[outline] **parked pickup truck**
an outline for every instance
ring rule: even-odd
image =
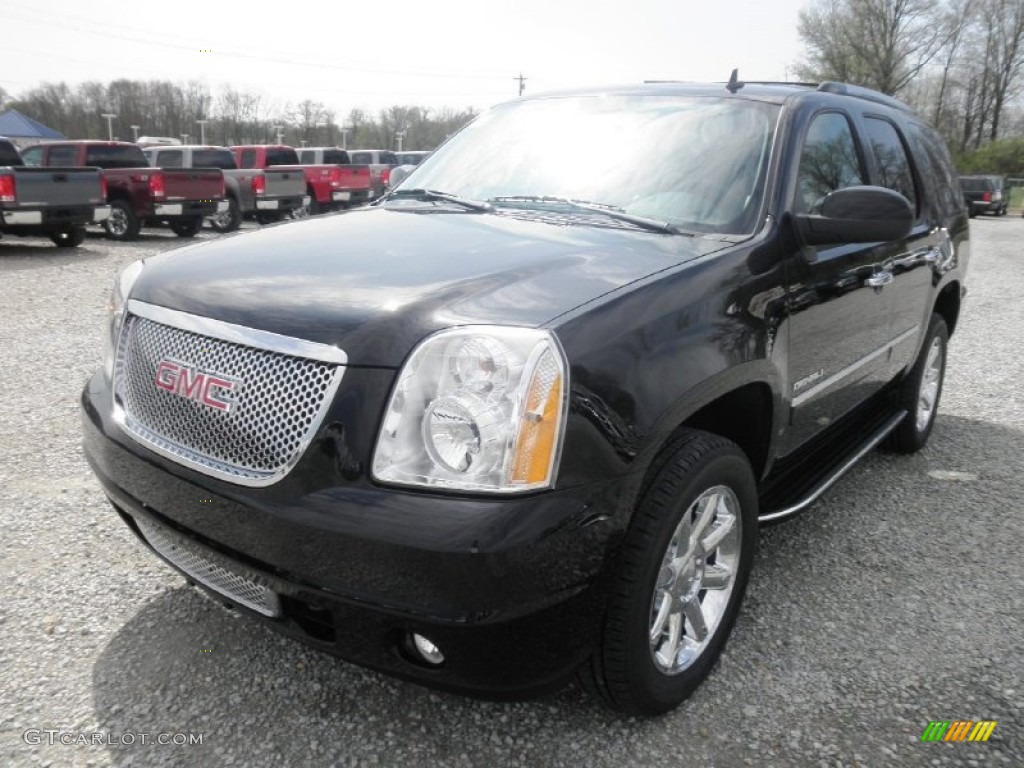
[[[109,215],[111,209],[106,203],[106,188],[103,173],[99,168],[66,167],[41,169],[26,167],[16,147],[8,140],[0,137],[0,234],[12,234],[20,236],[47,236],[59,247],[76,247],[84,241],[86,224],[103,222]]]
[[[223,173],[218,169],[155,169],[149,166],[142,149],[134,143],[83,140],[36,145],[25,150],[23,155],[26,165],[50,167],[61,166],[95,166],[103,169],[107,185],[107,199],[111,208],[110,216],[104,223],[108,236],[116,240],[131,240],[137,237],[142,226],[166,222],[178,237],[192,237],[200,230],[204,217],[227,210]]]
[[[123,523],[191,582],[267,626],[361,665],[429,685],[505,699],[548,691],[577,674],[591,691],[626,712],[653,716],[679,705],[712,672],[736,620],[748,579],[772,572],[813,593],[815,578],[795,547],[831,546],[845,517],[883,526],[857,488],[922,487],[906,504],[929,508],[936,529],[970,513],[936,502],[943,489],[919,475],[921,465],[961,451],[956,425],[935,432],[951,335],[956,339],[970,258],[969,217],[941,134],[903,102],[855,85],[727,84],[658,83],[515,99],[469,124],[381,201],[338,216],[315,218],[152,256],[127,266],[114,283],[104,363],[81,392],[84,453]],[[831,500],[826,520],[794,531],[786,557],[753,572],[760,526],[805,511],[875,445],[912,455],[935,435],[944,445],[918,462],[878,460]],[[580,135],[630,148],[630,160],[580,174],[577,149]],[[892,572],[877,590],[887,621],[912,599]],[[906,541],[860,541],[850,532],[863,568],[875,568],[874,545],[915,558]],[[911,632],[902,625],[876,628],[875,638]],[[761,660],[735,657],[729,673]],[[122,544],[110,536],[111,561]]]
[[[307,193],[300,207],[291,212],[271,207],[257,212],[256,217],[261,224],[271,223],[279,220],[287,213],[292,213],[293,217],[303,216],[308,213],[312,202],[312,196],[309,191],[307,168],[300,165],[297,153],[294,148],[284,145],[241,145],[229,147],[238,167],[244,169],[262,169],[275,168],[301,172],[307,181]]]
[[[372,197],[377,198],[384,194],[391,185],[390,178],[391,170],[401,164],[395,153],[387,150],[363,149],[350,151],[350,156],[355,163],[369,165],[371,173]]]
[[[237,230],[243,218],[255,215],[263,211],[288,212],[301,208],[304,204],[306,185],[304,174],[298,170],[277,167],[264,169],[239,169],[231,151],[224,147],[197,145],[148,148],[144,151],[151,165],[163,168],[219,168],[225,177],[227,209],[210,217],[210,224],[217,231],[222,233]]]
[[[356,206],[371,201],[371,172],[368,165],[353,165],[347,152],[337,147],[308,147],[297,150],[299,161],[305,168],[307,185],[311,197],[310,212],[314,214]]]

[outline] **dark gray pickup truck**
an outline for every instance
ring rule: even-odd
[[[86,224],[103,221],[109,216],[110,208],[106,204],[106,189],[102,171],[97,168],[26,168],[16,147],[8,140],[0,137],[0,234],[13,234],[21,236],[48,236],[58,247],[76,247],[84,241]]]
[[[305,201],[306,184],[303,172],[285,168],[239,169],[231,152],[226,147],[196,145],[192,146],[153,147],[145,149],[144,153],[152,166],[163,168],[217,168],[222,170],[225,181],[225,193],[229,206],[226,210],[209,217],[210,225],[218,232],[230,232],[238,229],[243,218],[264,210],[287,211],[301,209]]]

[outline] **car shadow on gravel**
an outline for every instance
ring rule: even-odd
[[[47,241],[21,243],[4,238],[0,243],[0,267],[3,271],[42,268],[105,259],[108,254],[100,248],[93,247],[89,240],[76,248],[60,248]]]
[[[1011,701],[999,693],[1012,662],[1014,630],[1019,634],[1012,575],[999,587],[986,584],[993,571],[976,557],[978,550],[1012,559],[1021,526],[1005,531],[992,504],[975,508],[978,483],[1008,499],[1024,499],[1022,432],[986,422],[942,415],[927,449],[910,457],[874,452],[803,515],[764,531],[748,597],[725,655],[709,680],[677,712],[650,720],[621,717],[573,685],[544,699],[498,704],[437,692],[371,672],[306,647],[220,605],[171,576],[177,586],[149,598],[108,642],[92,667],[94,724],[111,734],[202,734],[202,745],[106,745],[115,765],[334,765],[557,766],[686,763],[803,765],[829,754],[836,764],[925,764],[918,737],[931,712],[974,700],[979,713],[1012,727]],[[925,597],[969,589],[977,581],[992,603],[975,607],[976,618],[993,626],[983,639],[955,630],[962,606]],[[949,661],[944,674],[934,674],[936,659]]]

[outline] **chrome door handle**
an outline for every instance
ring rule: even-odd
[[[893,278],[893,274],[891,272],[883,271],[874,274],[864,280],[866,286],[877,288],[882,287],[892,282]]]

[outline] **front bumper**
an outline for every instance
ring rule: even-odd
[[[590,654],[603,617],[605,565],[618,534],[613,525],[626,495],[622,481],[510,499],[475,499],[382,489],[359,477],[322,484],[326,440],[319,434],[288,478],[266,489],[245,488],[200,475],[150,452],[120,431],[109,415],[109,389],[100,373],[89,382],[82,396],[85,453],[113,505],[141,539],[147,525],[196,556],[241,579],[270,589],[280,602],[280,614],[272,617],[248,607],[239,608],[282,632],[355,663],[429,685],[498,698],[532,695],[561,685]],[[436,668],[415,659],[406,649],[410,632],[423,634],[443,651],[446,661]],[[346,373],[346,386],[387,384],[392,372],[351,368]]]

